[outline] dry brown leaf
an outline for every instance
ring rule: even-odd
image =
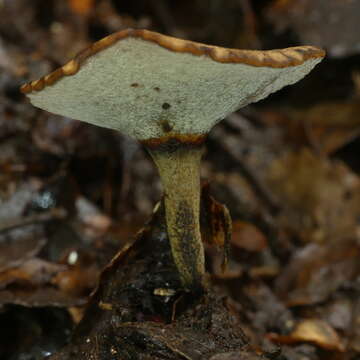
[[[301,321],[297,324],[292,332],[288,335],[284,335],[270,334],[269,338],[274,341],[283,344],[292,344],[296,343],[307,342],[312,343],[324,349],[329,350],[333,350],[342,352],[345,351],[345,347],[336,331],[326,322],[322,320],[316,319],[306,319]]]
[[[33,258],[24,262],[19,266],[0,273],[0,289],[10,284],[25,284],[29,286],[40,286],[45,284],[49,282],[52,277],[57,273],[64,270],[65,267],[63,265],[51,263],[47,261],[37,258]]]
[[[267,176],[268,185],[273,194],[277,197],[282,205],[282,212],[279,216],[279,223],[285,228],[290,229],[305,242],[336,242],[344,239],[357,237],[358,221],[360,214],[360,178],[341,162],[317,156],[308,149],[304,148],[297,152],[289,152],[271,163]]]
[[[233,231],[231,243],[232,245],[241,249],[244,249],[248,251],[259,252],[267,247],[267,240],[264,234],[255,226],[250,223],[241,221],[237,221],[233,223]]]
[[[83,296],[88,294],[90,290],[93,290],[97,284],[99,272],[99,268],[94,264],[88,267],[74,266],[64,271],[57,273],[54,277],[51,282],[55,285],[62,291],[68,294],[76,296]]]
[[[10,304],[14,304],[23,306],[28,307],[40,307],[53,306],[60,307],[81,306],[85,304],[87,300],[86,298],[81,298],[72,296],[50,286],[39,288],[26,288],[22,289],[0,290],[0,305]]]
[[[360,273],[360,265],[358,260],[360,256],[360,249],[356,242],[346,241],[335,244],[327,245],[309,244],[305,247],[297,251],[289,263],[282,271],[276,282],[277,293],[286,301],[288,306],[308,305],[318,303],[326,300],[341,286],[345,283],[353,281]]]
[[[21,236],[14,237],[11,241],[0,241],[0,278],[1,276],[1,272],[18,266],[22,263],[31,258],[37,255],[46,243],[45,237],[39,235],[34,233],[34,228],[33,233],[27,234],[26,233]]]
[[[209,185],[207,184],[203,186],[201,196],[201,227],[202,237],[204,241],[211,245],[214,245],[223,249],[224,253],[222,267],[224,272],[227,262],[232,233],[232,223],[229,211],[226,206],[215,200],[209,193]]]
[[[304,132],[305,140],[316,149],[325,154],[331,154],[360,134],[360,103],[357,99],[353,101],[341,102],[321,103],[309,108],[302,110],[289,110],[287,116],[292,119],[288,124],[289,138],[299,141],[299,130]]]

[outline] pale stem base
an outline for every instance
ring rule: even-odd
[[[159,170],[164,190],[164,197],[167,227],[167,230],[170,241],[173,258],[179,272],[183,286],[187,289],[201,288],[203,283],[205,270],[204,261],[204,251],[201,239],[200,226],[200,163],[204,148],[200,147],[183,146],[171,152],[165,151],[150,151],[151,154]]]

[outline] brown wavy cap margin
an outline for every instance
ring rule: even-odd
[[[76,74],[87,59],[123,39],[130,38],[140,38],[154,43],[171,51],[182,53],[189,53],[198,56],[207,56],[217,62],[224,63],[240,63],[258,67],[282,68],[300,65],[310,59],[325,57],[325,51],[319,48],[312,46],[304,46],[294,47],[276,50],[260,51],[253,50],[231,49],[208,45],[187,40],[180,39],[143,29],[126,29],[110,35],[96,42],[89,47],[79,53],[75,58],[53,72],[37,80],[24,84],[20,89],[22,93],[27,94],[33,91],[41,91],[44,87],[52,85],[63,77]]]

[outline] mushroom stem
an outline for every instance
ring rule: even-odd
[[[183,145],[170,151],[164,150],[149,150],[159,170],[164,190],[164,197],[167,227],[167,230],[170,241],[173,258],[179,272],[180,278],[184,287],[189,290],[200,289],[203,287],[203,276],[205,272],[204,259],[204,251],[201,239],[200,226],[200,163],[204,148],[200,146]]]

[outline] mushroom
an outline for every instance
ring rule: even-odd
[[[258,101],[287,85],[297,82],[313,69],[325,55],[323,50],[309,45],[278,50],[256,51],[221,48],[176,38],[145,30],[127,29],[105,37],[80,53],[65,65],[46,76],[22,86],[21,91],[29,97],[33,105],[51,112],[100,126],[117,130],[139,140],[147,148],[158,168],[164,189],[167,230],[170,241],[173,258],[178,270],[182,284],[186,290],[202,289],[204,285],[204,254],[199,224],[200,182],[200,162],[204,149],[203,144],[211,128],[229,114],[250,103]]]

